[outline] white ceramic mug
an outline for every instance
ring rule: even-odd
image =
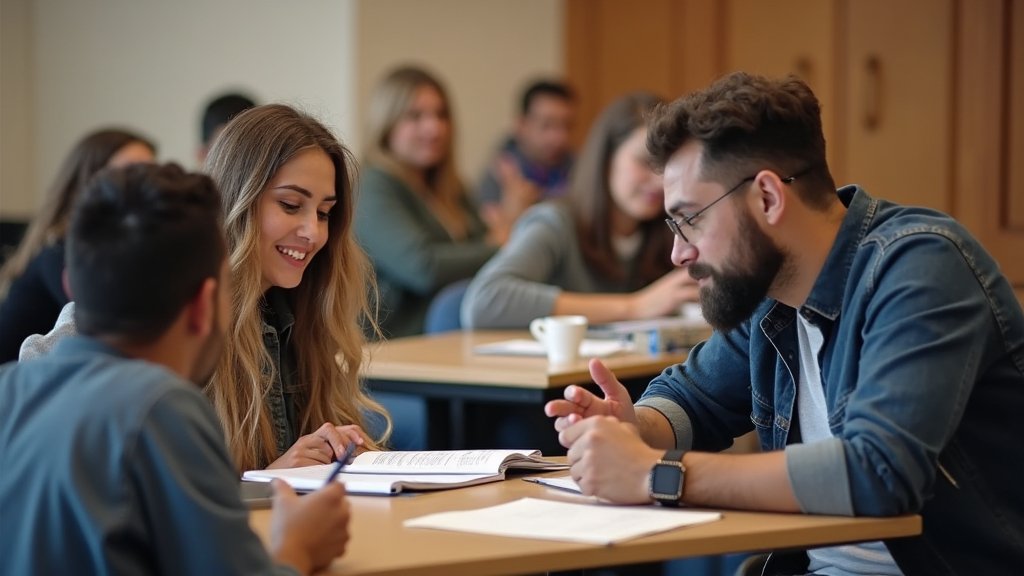
[[[703,319],[703,316],[700,304],[696,302],[688,302],[681,305],[680,310],[680,316],[685,319],[697,321]]]
[[[581,345],[587,328],[588,322],[586,316],[552,316],[534,319],[530,324],[530,333],[545,346],[550,364],[569,364],[578,360]]]

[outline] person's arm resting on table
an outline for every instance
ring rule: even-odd
[[[547,415],[556,417],[555,425],[561,443],[569,449],[568,456],[572,466],[571,472],[585,494],[599,496],[616,502],[641,503],[651,502],[649,473],[667,450],[678,446],[676,434],[667,417],[658,409],[645,406],[634,407],[625,388],[599,360],[591,363],[592,376],[605,395],[602,399],[577,386],[566,387],[565,400],[551,401],[546,408]],[[783,452],[748,455],[722,455],[689,451],[684,457],[685,479],[682,501],[695,505],[795,512],[799,510],[788,480]]]

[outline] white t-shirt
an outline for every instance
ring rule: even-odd
[[[824,343],[822,331],[799,314],[797,327],[800,355],[800,374],[797,393],[797,410],[802,442],[806,444],[833,437],[828,420],[828,414],[818,358]],[[808,569],[811,573],[832,576],[873,575],[890,576],[902,576],[901,572],[882,541],[807,550],[810,561]]]

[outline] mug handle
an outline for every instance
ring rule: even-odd
[[[543,318],[537,318],[532,320],[529,326],[529,330],[534,338],[543,344],[546,344],[546,339],[545,323]]]

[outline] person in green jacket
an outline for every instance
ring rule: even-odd
[[[496,220],[490,227],[480,217],[458,176],[454,158],[452,110],[445,89],[435,77],[420,68],[401,67],[388,74],[376,87],[371,98],[369,114],[369,150],[359,182],[356,225],[357,238],[373,262],[380,290],[380,326],[385,337],[399,337],[423,333],[427,310],[432,299],[446,285],[471,277],[497,250],[507,235],[507,226]]]

